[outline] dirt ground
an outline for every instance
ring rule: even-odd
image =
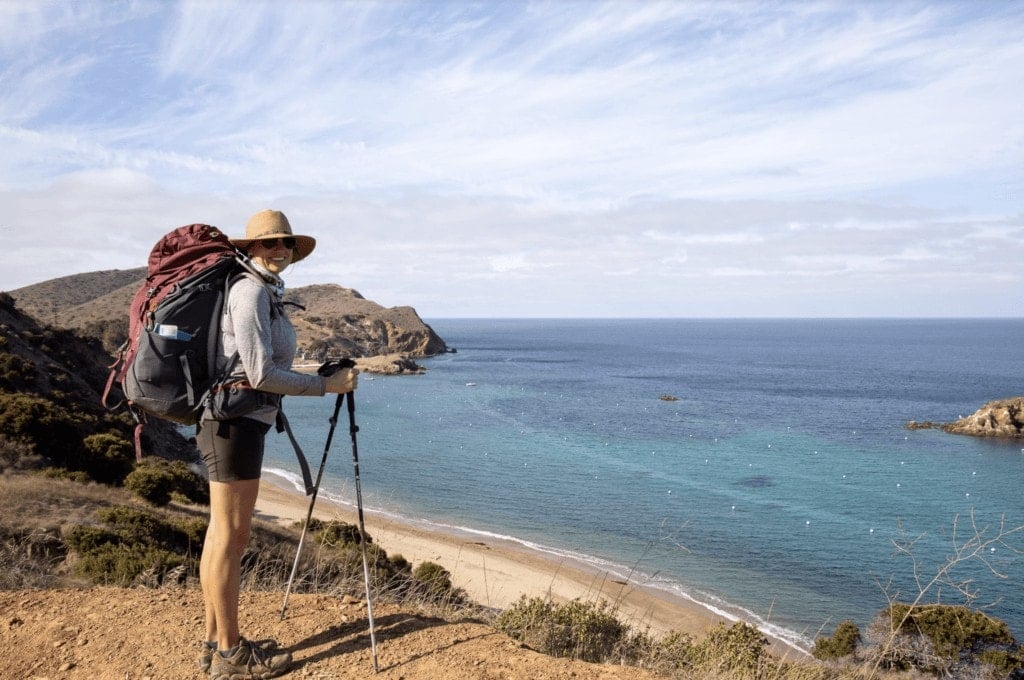
[[[657,676],[638,669],[557,659],[537,653],[481,623],[450,623],[378,603],[374,608],[379,673],[374,671],[365,602],[320,595],[291,595],[285,620],[279,620],[283,594],[278,592],[243,592],[240,609],[243,634],[254,640],[273,638],[292,653],[296,666],[285,678],[385,678],[391,680],[478,680],[651,679]],[[85,590],[34,590],[0,591],[0,678],[5,680],[110,679],[126,680],[206,678],[196,665],[203,628],[201,593],[192,588],[144,589],[94,588]]]

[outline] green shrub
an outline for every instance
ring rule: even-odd
[[[688,634],[676,631],[671,631],[657,642],[648,661],[656,671],[669,672],[683,669],[693,665],[695,648],[693,638]]]
[[[148,511],[124,506],[116,506],[97,510],[97,517],[103,526],[75,526],[65,532],[64,539],[69,548],[78,555],[74,565],[75,573],[97,584],[129,586],[144,572],[153,572],[159,579],[167,570],[183,565],[187,566],[190,572],[195,573],[207,525],[206,520],[198,519],[174,522]]]
[[[78,525],[68,530],[63,537],[68,546],[76,552],[84,554],[91,552],[104,545],[120,543],[120,538],[116,532],[100,527]]]
[[[859,629],[852,620],[844,620],[837,626],[832,636],[828,637],[820,637],[816,639],[812,654],[815,658],[822,660],[839,659],[853,654],[861,640],[861,634]]]
[[[873,637],[886,637],[879,645],[882,664],[888,668],[904,669],[915,668],[921,671],[939,675],[961,677],[982,672],[991,677],[998,671],[997,677],[1015,677],[1024,667],[1024,652],[1004,622],[963,606],[933,604],[929,605],[915,605],[896,603],[879,613],[872,625]]]
[[[708,634],[697,646],[695,653],[700,663],[706,667],[711,667],[720,672],[724,671],[743,677],[747,674],[758,673],[760,666],[768,659],[767,650],[768,640],[757,628],[744,622],[737,622],[729,626],[725,622],[720,622],[710,630]]]
[[[131,470],[133,465],[132,446],[126,438],[112,432],[127,426],[115,419],[99,417],[80,410],[75,396],[55,391],[48,398],[25,393],[13,394],[0,392],[0,436],[20,442],[24,449],[22,454],[41,456],[50,467],[85,473],[92,480],[109,484],[119,484]]]
[[[132,585],[139,576],[148,571],[163,574],[174,568],[185,564],[185,558],[170,551],[151,546],[134,544],[113,543],[102,545],[82,555],[75,565],[75,572],[80,575],[99,585],[111,585],[123,587]]]
[[[450,572],[442,566],[429,561],[425,561],[416,567],[412,573],[413,579],[420,584],[422,584],[428,596],[439,597],[450,593],[452,589],[451,576]]]
[[[79,422],[74,416],[61,407],[47,399],[27,394],[5,394],[0,394],[0,434],[28,442],[35,452],[49,459],[58,467],[81,468],[67,464],[80,458],[82,448],[82,438],[78,428]]]
[[[32,361],[11,353],[0,353],[0,389],[12,392],[18,392],[23,391],[34,383],[36,378],[36,365]]]
[[[136,466],[134,470],[125,477],[124,486],[148,502],[159,507],[166,506],[176,494],[191,502],[200,503],[209,503],[208,489],[202,478],[191,470],[181,461],[168,461],[158,458],[146,458]]]
[[[88,458],[87,468],[96,481],[107,483],[118,483],[125,479],[132,469],[134,462],[134,447],[132,443],[120,436],[109,433],[87,435],[83,440],[83,447]]]
[[[65,468],[52,468],[46,468],[41,472],[46,478],[72,481],[83,484],[89,483],[94,481],[88,474],[82,471],[72,471]]]
[[[312,521],[310,527],[316,534],[321,542],[327,546],[338,547],[349,545],[358,546],[362,540],[360,531],[357,525],[339,521],[332,521],[325,523],[318,520],[314,520],[317,524],[315,530]],[[372,538],[366,534],[367,544],[372,544]]]
[[[152,504],[159,507],[165,506],[171,501],[171,493],[174,487],[173,475],[165,468],[153,465],[138,465],[125,479],[124,486],[143,499]]]
[[[536,650],[557,657],[565,657],[594,662],[604,661],[611,656],[629,628],[617,620],[607,601],[585,602],[577,599],[563,604],[557,604],[539,597],[528,599],[523,595],[513,606],[503,612],[495,621],[496,628]]]
[[[388,560],[396,571],[404,574],[406,573],[411,574],[412,570],[412,566],[404,556],[400,554],[396,554],[389,557]]]

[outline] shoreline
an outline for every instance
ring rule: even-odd
[[[617,618],[637,631],[647,630],[657,637],[673,630],[687,633],[699,640],[718,622],[730,623],[734,620],[715,612],[699,603],[664,591],[625,581],[595,567],[571,559],[544,555],[513,541],[496,537],[462,536],[456,530],[426,529],[392,517],[366,511],[364,517],[367,533],[390,555],[401,555],[413,565],[426,561],[435,562],[449,571],[454,585],[464,590],[471,599],[486,607],[504,610],[523,595],[527,597],[549,597],[556,601],[607,599],[617,610]],[[256,506],[256,518],[289,526],[304,519],[309,507],[308,497],[265,469]],[[325,520],[335,519],[355,524],[358,520],[356,509],[318,496],[313,517]],[[789,642],[767,635],[771,654],[788,659],[806,658],[807,653]]]

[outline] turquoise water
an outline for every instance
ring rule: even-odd
[[[425,361],[427,375],[362,378],[356,399],[363,498],[366,508],[492,536],[510,537],[536,549],[579,559],[610,572],[702,602],[718,611],[748,620],[798,646],[807,646],[820,629],[850,617],[863,627],[886,602],[884,590],[910,600],[919,593],[910,558],[898,555],[893,540],[917,537],[913,550],[922,579],[930,579],[977,525],[991,537],[1004,519],[1008,527],[1024,525],[1020,482],[1024,473],[1024,442],[991,441],[904,428],[908,420],[948,421],[972,412],[988,400],[1024,394],[1024,322],[1017,320],[438,320],[429,323],[458,352]],[[1013,551],[1024,543],[1017,534],[955,569],[950,581],[972,580],[977,601],[1024,636],[1024,559]],[[323,450],[334,399],[288,398],[286,411],[315,468]],[[328,461],[323,495],[353,504],[351,447],[344,412]],[[272,436],[265,467],[293,480],[296,466],[286,439]],[[949,584],[928,587],[928,601],[963,602]]]

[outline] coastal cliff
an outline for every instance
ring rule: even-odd
[[[974,413],[950,423],[937,424],[932,422],[921,422],[911,421],[906,425],[910,429],[918,429],[937,428],[949,433],[983,437],[1014,438],[1024,438],[1024,397],[1016,397],[988,402]]]

